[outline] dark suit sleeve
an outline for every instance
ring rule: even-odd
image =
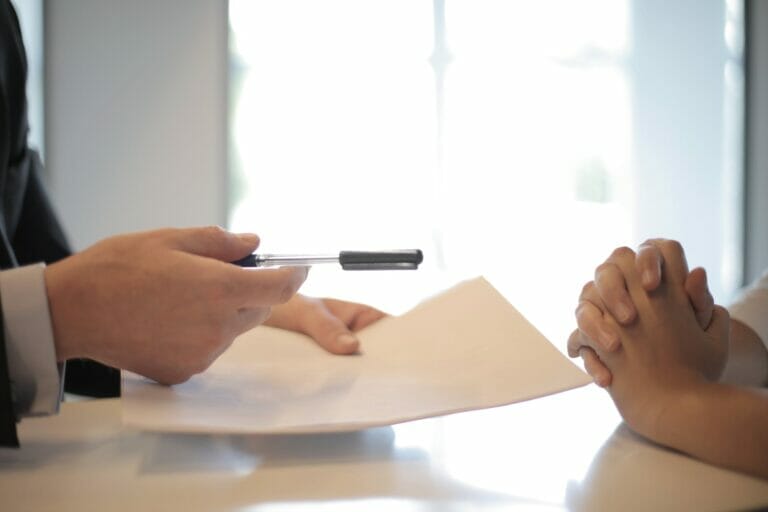
[[[16,420],[13,405],[6,354],[4,328],[2,314],[0,314],[0,446],[18,447],[19,443],[16,430]]]
[[[64,233],[54,212],[40,179],[42,165],[36,151],[27,149],[23,161],[18,164],[24,170],[16,174],[26,177],[26,184],[16,189],[24,191],[11,243],[19,266],[43,261],[47,264],[53,263],[70,255],[70,250]]]

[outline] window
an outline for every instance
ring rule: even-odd
[[[582,2],[478,0],[391,1],[329,0],[230,0],[231,116],[230,228],[260,233],[264,252],[334,252],[342,249],[423,248],[426,262],[418,272],[351,273],[327,268],[313,268],[304,292],[368,302],[398,314],[418,300],[465,277],[483,274],[561,348],[574,322],[572,314],[581,285],[591,278],[593,269],[616,245],[635,245],[651,235],[677,238],[687,247],[690,265],[705,265],[718,301],[726,301],[740,280],[741,15],[739,2],[592,0]]]

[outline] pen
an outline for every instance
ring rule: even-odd
[[[244,267],[304,266],[328,263],[339,263],[344,270],[416,270],[423,259],[422,250],[416,249],[412,250],[370,251],[342,251],[337,255],[289,255],[267,254],[252,254],[231,263]]]

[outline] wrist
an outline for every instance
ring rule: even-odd
[[[650,439],[665,446],[678,447],[690,433],[692,420],[698,416],[698,411],[706,410],[706,403],[720,391],[722,384],[704,379],[698,379],[667,393],[649,430],[644,435]]]
[[[688,404],[699,397],[704,391],[708,382],[699,372],[687,372],[675,374],[675,380],[659,380],[647,382],[643,387],[642,393],[633,392],[634,398],[630,400],[626,397],[614,396],[614,400],[622,416],[629,427],[640,435],[657,442],[661,442],[668,430],[673,427],[677,412],[683,404]]]
[[[66,263],[62,261],[45,267],[44,276],[52,329],[57,360],[61,362],[68,359],[85,356],[75,342],[77,337],[70,334],[68,315],[68,308],[71,298],[66,296],[66,284],[63,270]]]

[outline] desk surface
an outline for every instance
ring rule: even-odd
[[[64,404],[60,416],[25,420],[20,426],[21,450],[0,449],[0,491],[2,510],[14,511],[111,510],[235,510],[253,512],[307,510],[425,511],[498,510],[736,510],[768,504],[768,483],[717,468],[650,444],[625,429],[605,393],[592,386],[521,404],[345,434],[254,436],[185,435],[139,432],[122,427],[119,400],[101,400]]]

